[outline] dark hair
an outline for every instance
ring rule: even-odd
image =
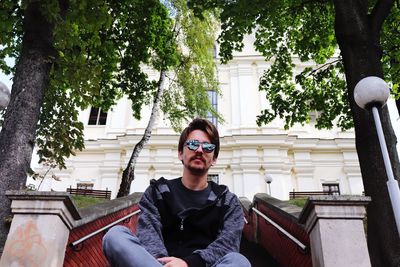
[[[217,129],[211,122],[206,119],[199,118],[195,118],[182,132],[180,136],[178,147],[178,150],[181,154],[183,151],[183,147],[190,133],[195,130],[200,130],[204,132],[208,135],[209,138],[211,143],[215,145],[216,147],[214,151],[214,160],[218,157],[220,146],[219,134]]]

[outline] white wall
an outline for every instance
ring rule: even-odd
[[[304,126],[297,125],[288,131],[284,130],[282,121],[278,119],[267,125],[260,127],[256,126],[256,116],[269,105],[265,99],[265,92],[258,92],[259,77],[269,65],[262,56],[258,55],[251,46],[246,46],[244,52],[236,53],[234,58],[229,64],[217,66],[222,95],[218,100],[218,108],[226,122],[218,125],[221,137],[221,151],[216,165],[209,172],[218,175],[220,182],[228,185],[230,189],[240,196],[245,196],[252,200],[254,194],[260,192],[268,192],[268,187],[264,180],[265,173],[272,175],[271,192],[273,196],[282,199],[288,199],[288,192],[294,189],[298,191],[320,191],[324,182],[339,183],[342,194],[361,194],[363,190],[356,151],[354,145],[354,131],[342,132],[338,129],[317,131],[312,124]],[[120,181],[120,176],[129,159],[131,151],[142,135],[150,113],[150,106],[143,109],[143,118],[140,122],[132,118],[129,100],[124,98],[109,112],[106,126],[85,126],[86,149],[67,161],[67,170],[58,173],[63,177],[61,182],[52,181],[50,187],[54,189],[63,191],[70,186],[75,187],[77,182],[93,182],[96,189],[111,189],[115,197]],[[131,191],[144,191],[151,179],[160,177],[173,178],[181,175],[181,164],[177,157],[178,134],[173,132],[168,123],[160,119],[156,125],[149,143],[141,153],[136,168],[136,177],[132,184]],[[86,110],[80,114],[80,119],[87,124],[90,111]],[[245,40],[249,45],[253,41],[249,38]],[[157,73],[150,72],[155,78]]]

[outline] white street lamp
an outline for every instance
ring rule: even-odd
[[[270,196],[271,194],[271,189],[270,185],[273,180],[272,176],[270,174],[266,174],[264,178],[265,182],[268,184],[269,194]]]
[[[388,100],[390,90],[388,85],[385,81],[378,77],[370,76],[359,81],[355,87],[354,92],[354,98],[357,105],[364,109],[372,109],[374,119],[382,153],[386,171],[388,178],[387,185],[394,215],[399,235],[400,235],[400,191],[398,183],[394,176],[389,156],[385,140],[379,115],[378,108],[379,108],[386,104],[387,98]]]
[[[0,82],[0,110],[6,108],[10,100],[10,92],[6,85],[4,83]]]

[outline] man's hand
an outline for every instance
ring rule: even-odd
[[[183,260],[179,258],[173,257],[164,257],[156,259],[162,263],[164,267],[188,267],[188,264]]]

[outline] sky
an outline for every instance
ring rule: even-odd
[[[4,83],[8,88],[10,90],[11,90],[12,82],[11,80],[12,76],[9,76],[5,75],[1,70],[0,72],[0,81]],[[7,65],[12,66],[14,65],[14,60],[9,58],[6,58],[5,60],[7,64]]]

